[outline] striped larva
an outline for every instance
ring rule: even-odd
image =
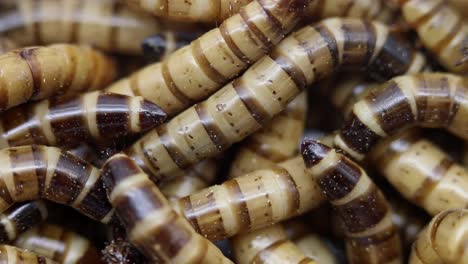
[[[4,9],[5,11],[0,13],[0,34],[3,33],[21,46],[44,45],[55,43],[77,43],[88,44],[105,51],[123,54],[136,55],[141,53],[140,44],[144,38],[165,30],[170,31],[178,26],[174,26],[174,22],[168,22],[157,20],[150,16],[127,7],[122,3],[116,0],[22,0],[13,2],[13,6]],[[182,25],[188,29],[193,26],[186,24]]]
[[[383,194],[367,175],[361,167],[342,154],[318,142],[305,140],[302,145],[302,153],[308,172],[313,175],[317,183],[325,194],[339,216],[344,225],[348,259],[349,263],[401,263],[402,256],[399,233],[392,221],[392,211]]]
[[[157,62],[163,60],[175,51],[189,44],[198,38],[202,35],[203,31],[168,31],[162,32],[152,36],[145,38],[142,43],[142,47],[144,55],[147,61],[153,62]]]
[[[0,55],[0,98],[0,110],[4,110],[29,101],[42,99],[56,94],[69,95],[76,94],[81,92],[99,89],[109,84],[115,76],[116,70],[114,63],[108,58],[102,54],[88,47],[64,44],[58,44],[45,47],[36,47],[19,49]]]
[[[155,182],[168,179],[181,171],[205,158],[217,155],[234,143],[239,141],[254,132],[273,117],[286,108],[289,102],[303,89],[317,80],[326,77],[338,69],[358,68],[365,69],[374,76],[384,78],[419,70],[424,64],[423,58],[416,55],[407,43],[398,41],[388,32],[388,28],[382,24],[354,19],[331,18],[313,26],[307,26],[283,40],[273,51],[248,69],[241,77],[230,83],[206,100],[191,107],[168,122],[151,131],[135,143],[127,152],[140,166],[152,176]]]
[[[399,0],[403,17],[409,26],[416,30],[424,46],[433,53],[441,64],[450,71],[464,75],[468,75],[468,25],[464,19],[444,0]]]
[[[148,258],[159,263],[232,263],[208,240],[195,232],[186,219],[178,215],[171,207],[169,203],[157,187],[130,158],[122,154],[116,154],[107,161],[102,170],[102,176],[107,192],[109,200],[115,209],[128,233],[129,240]]]
[[[95,264],[100,263],[100,256],[97,250],[88,239],[72,231],[57,225],[49,224],[42,224],[31,229],[20,235],[14,243],[15,246],[29,250],[39,255],[46,257],[63,264]]]
[[[247,234],[236,236],[232,241],[232,245],[234,252],[236,263],[241,264],[255,264],[260,263],[281,264],[285,263],[294,264],[315,264],[320,262],[315,262],[312,258],[306,257],[302,251],[291,241],[287,237],[286,233],[281,225],[279,224],[253,231]]]
[[[467,245],[468,233],[467,229],[468,223],[468,210],[464,209],[457,209],[443,211],[436,215],[419,235],[417,240],[413,245],[409,263],[413,264],[432,263],[430,264],[468,263],[468,251]]]
[[[423,208],[432,215],[448,209],[465,208],[468,206],[468,171],[461,165],[453,161],[448,154],[434,144],[427,140],[416,130],[410,130],[396,135],[379,142],[369,156],[373,164],[385,177],[406,199]]]
[[[5,264],[58,264],[58,263],[48,258],[41,256],[37,255],[30,251],[7,245],[0,245],[0,263]]]
[[[289,103],[286,109],[275,117],[260,130],[255,133],[245,140],[231,164],[229,177],[233,178],[250,172],[256,170],[273,168],[277,166],[277,163],[284,161],[294,156],[298,151],[298,144],[304,130],[306,110],[307,106],[307,96],[304,92]]]
[[[44,199],[71,206],[83,214],[91,218],[104,223],[108,223],[111,219],[112,213],[111,206],[108,201],[99,176],[99,170],[90,164],[66,152],[62,152],[58,148],[42,146],[24,146],[20,147],[7,148],[0,150],[0,164],[2,164],[2,169],[0,172],[0,212],[4,211],[15,203],[29,200]]]
[[[133,97],[117,94],[101,93],[96,91],[71,98],[54,98],[16,107],[5,112],[0,117],[0,148],[35,144],[40,145],[67,147],[74,147],[83,143],[102,146],[110,143],[124,140],[149,130],[163,122],[166,117],[165,113],[156,105],[140,97]]]
[[[391,80],[371,92],[355,104],[349,117],[335,139],[335,145],[342,149],[356,159],[361,160],[380,139],[410,126],[434,127],[443,128],[464,139],[468,139],[468,124],[465,119],[468,114],[468,79],[449,74],[431,73],[418,74],[398,77]]]
[[[215,185],[180,199],[172,204],[175,209],[187,218],[197,232],[210,240],[219,240],[243,233],[269,226],[317,207],[323,202],[324,198],[312,176],[305,172],[304,164],[300,156],[298,156],[279,164],[277,168],[272,169],[258,170],[227,181],[220,185]]]
[[[155,103],[171,116],[186,108],[196,102],[205,98],[220,88],[254,62],[270,51],[285,35],[291,31],[300,18],[301,8],[291,11],[290,7],[294,4],[296,0],[286,4],[285,0],[263,0],[253,2],[244,7],[240,13],[226,20],[218,27],[206,33],[185,47],[168,56],[163,62],[152,64],[117,82],[105,90],[109,92],[131,95],[139,95]]]
[[[48,212],[46,206],[42,200],[36,200],[13,206],[4,212],[0,216],[0,243],[7,243],[17,238],[17,236],[43,221],[47,218]]]

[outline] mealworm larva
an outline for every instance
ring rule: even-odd
[[[286,109],[274,118],[260,130],[249,137],[242,145],[231,164],[229,175],[230,179],[250,172],[256,170],[273,168],[277,166],[277,163],[284,161],[294,156],[298,151],[298,144],[304,130],[305,122],[305,118],[307,107],[307,96],[304,92],[293,100]]]
[[[283,227],[279,224],[271,226],[246,234],[237,236],[232,240],[232,247],[234,251],[235,258],[238,264],[256,264],[260,263],[279,264],[289,263],[290,264],[312,264],[319,263],[305,256],[297,246],[288,239]]]
[[[468,171],[461,165],[451,159],[448,154],[431,142],[427,140],[416,130],[411,130],[388,138],[378,144],[369,156],[372,160],[372,163],[403,196],[410,201],[423,208],[432,215],[448,209],[465,208],[468,206]]]
[[[449,74],[431,73],[418,74],[394,78],[371,92],[367,96],[356,103],[348,119],[335,139],[335,145],[342,149],[356,159],[361,160],[377,142],[380,138],[385,137],[405,128],[416,125],[424,127],[434,127],[445,128],[454,134],[464,139],[468,139],[468,124],[465,119],[468,114],[468,79]]]
[[[48,258],[41,256],[37,255],[30,251],[21,249],[13,246],[5,245],[0,245],[0,263],[3,264],[58,264],[58,263]]]
[[[21,204],[16,205],[10,208],[4,212],[0,215],[0,243],[6,243],[15,239],[20,234],[26,231],[32,227],[42,222],[47,218],[48,212],[45,204],[40,200],[28,202]]]
[[[399,0],[401,6],[402,14],[406,22],[414,29],[418,32],[419,37],[426,48],[432,52],[441,64],[449,70],[464,75],[468,75],[468,25],[452,7],[444,0]]]
[[[0,212],[4,211],[14,203],[30,200],[45,199],[70,206],[93,219],[106,223],[110,222],[113,211],[108,201],[99,176],[99,170],[90,164],[74,156],[55,147],[37,146],[23,146],[19,147],[7,148],[0,150],[0,159],[2,166],[0,173]]]
[[[318,142],[305,140],[302,145],[302,153],[307,170],[311,173],[339,216],[345,228],[346,244],[349,263],[401,263],[402,255],[398,230],[392,221],[392,211],[383,194],[367,175],[361,167],[342,154]]]
[[[173,210],[169,203],[157,187],[130,158],[122,154],[116,154],[107,161],[102,170],[102,175],[107,192],[109,200],[114,207],[128,233],[129,240],[148,258],[159,263],[232,263],[209,241],[198,234],[194,230],[186,220]]]
[[[409,263],[412,264],[421,264],[425,263],[438,264],[445,264],[468,263],[468,253],[467,246],[468,232],[467,228],[468,224],[468,210],[464,209],[458,209],[443,211],[436,215],[432,220],[419,235],[417,240],[413,245]]]
[[[57,225],[49,224],[42,224],[31,229],[20,235],[14,243],[15,246],[29,250],[35,253],[63,264],[86,264],[101,263],[99,253],[95,247],[91,243],[88,239],[72,231]]]
[[[0,148],[35,144],[40,145],[67,147],[73,147],[85,143],[102,146],[128,138],[149,130],[162,123],[167,115],[156,105],[140,97],[130,97],[125,95],[102,93],[96,91],[71,98],[54,98],[16,107],[5,112],[0,117]]]
[[[317,185],[310,175],[305,172],[304,164],[300,156],[298,156],[279,164],[278,168],[255,171],[227,181],[220,185],[215,185],[183,198],[172,204],[174,208],[187,218],[197,232],[210,240],[219,240],[233,236],[240,233],[244,233],[274,224],[285,219],[295,216],[318,206],[323,202],[324,198],[319,190]]]
[[[298,8],[292,11],[290,8],[296,1],[289,1],[289,4],[285,4],[285,0],[262,0],[253,2],[243,8],[241,12],[225,21],[218,27],[206,33],[187,46],[175,52],[161,63],[152,64],[105,89],[110,92],[132,95],[140,95],[158,105],[170,116],[177,113],[198,101],[205,98],[220,88],[230,80],[271,50],[286,34],[290,32],[299,20],[302,8]]]
[[[367,22],[357,19],[347,19],[331,18],[313,26],[307,26],[283,40],[270,54],[264,57],[246,71],[243,76],[230,83],[206,100],[191,107],[168,122],[151,131],[135,143],[127,152],[140,166],[151,175],[154,181],[163,181],[170,178],[181,170],[190,166],[205,158],[217,155],[234,143],[241,140],[258,129],[269,120],[283,110],[300,91],[317,80],[326,77],[339,68],[367,69],[370,74],[384,78],[419,70],[424,64],[423,58],[416,55],[407,43],[399,41],[389,34],[387,26],[373,22]]]
[[[198,38],[202,35],[203,31],[167,31],[159,33],[150,37],[145,38],[142,43],[142,47],[144,54],[148,61],[157,62],[162,60],[171,54],[175,51],[189,44]]]
[[[110,83],[116,75],[115,63],[101,53],[85,46],[80,46],[64,44],[58,44],[45,47],[35,47],[16,50],[0,55],[0,110],[4,110],[28,101],[43,99],[52,95],[60,94],[69,95],[102,88]]]
[[[140,43],[147,37],[164,30],[171,30],[175,22],[158,21],[149,15],[134,10],[115,0],[22,0],[15,1],[12,7],[6,8],[4,12],[0,12],[0,31],[22,46],[40,45],[56,43],[79,43],[88,44],[105,51],[136,55],[141,53]],[[191,25],[183,24],[187,29],[192,27]]]

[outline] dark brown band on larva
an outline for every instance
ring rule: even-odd
[[[390,134],[410,123],[414,121],[415,119],[410,105],[408,99],[395,81],[390,81],[385,84],[378,90],[369,92],[365,99],[366,103],[369,105],[375,116],[380,126],[386,133]]]
[[[317,142],[305,139],[302,143],[301,146],[302,157],[303,156],[306,167],[309,168],[319,163],[331,150],[330,148],[322,144],[318,144]]]
[[[447,158],[443,158],[434,168],[427,176],[424,180],[419,188],[415,192],[413,198],[412,196],[412,201],[417,204],[423,204],[423,202],[427,197],[440,182],[443,177],[446,176],[447,171],[454,165],[453,161]]]
[[[121,134],[126,134],[130,129],[130,117],[128,112],[129,106],[128,107],[129,98],[123,96],[117,95],[113,97],[106,96],[104,93],[98,96],[96,108],[97,108],[96,122],[100,135],[107,135],[112,134],[118,136]]]
[[[268,53],[274,45],[270,39],[266,36],[265,35],[250,18],[249,15],[244,8],[242,9],[241,9],[239,13],[244,22],[252,33],[262,42],[262,49],[264,53]]]
[[[96,219],[103,219],[110,211],[108,203],[104,203],[101,201],[107,201],[108,199],[106,195],[106,192],[104,188],[102,176],[96,182],[92,188],[90,189],[88,193],[83,199],[77,207],[79,211],[86,215],[92,215]]]
[[[353,200],[343,205],[336,205],[334,206],[339,214],[347,229],[350,233],[362,232],[374,226],[382,220],[388,211],[388,208],[383,196],[373,184],[369,189],[361,194]]]
[[[179,148],[176,142],[168,132],[166,125],[162,125],[156,128],[156,130],[160,138],[160,140],[163,145],[169,154],[171,158],[174,162],[180,168],[186,168],[191,165],[190,164],[190,163],[184,154]]]
[[[167,60],[164,60],[161,64],[161,73],[163,77],[164,81],[164,82],[172,94],[176,97],[178,101],[185,105],[189,105],[193,104],[194,101],[182,92],[178,87],[173,80],[167,64]]]
[[[251,226],[251,222],[249,210],[246,201],[246,199],[239,185],[235,179],[228,181],[224,183],[228,191],[233,202],[232,206],[238,210],[235,210],[238,214],[240,230],[250,230]]]
[[[341,137],[348,147],[359,153],[367,153],[370,149],[381,137],[360,121],[360,119],[352,112],[348,120],[351,121],[346,122],[344,127],[340,131],[340,135]]]
[[[285,56],[283,56],[278,52],[274,49],[270,54],[271,59],[275,61],[281,68],[281,69],[287,73],[289,77],[293,80],[297,87],[302,90],[306,88],[307,82],[307,80],[304,74],[296,64]]]
[[[430,126],[434,124],[438,126],[443,125],[445,126],[449,124],[452,101],[452,96],[447,77],[445,77],[434,79],[425,78],[419,75],[416,79],[416,84],[415,97],[417,108],[417,121]],[[431,98],[427,98],[429,94]],[[428,102],[430,99],[430,105]]]
[[[194,217],[195,212],[191,201],[190,196],[186,196],[179,199],[179,202],[182,206],[184,210],[184,213],[186,218],[192,226],[196,232],[200,234],[202,233],[201,230],[197,217]],[[217,213],[219,214],[219,210]]]
[[[371,58],[374,52],[375,45],[376,41],[376,37],[371,24],[365,23],[354,24],[348,23],[343,23],[341,27],[344,36],[343,51],[343,56],[342,67],[351,67],[355,68],[360,65],[364,66],[368,65]],[[363,43],[367,43],[364,47]]]
[[[227,78],[220,73],[215,67],[213,67],[209,60],[206,58],[205,53],[202,49],[200,45],[200,40],[198,39],[191,44],[191,46],[194,58],[201,70],[214,82],[220,85],[224,84],[225,83]]]
[[[299,190],[297,185],[290,173],[285,169],[279,167],[277,168],[272,169],[272,171],[276,172],[276,173],[288,188],[288,192],[287,192],[291,197],[288,215],[297,215],[297,213],[300,208],[300,203],[301,199]]]
[[[47,210],[45,206],[42,201],[38,201],[28,202],[21,204],[15,205],[3,213],[1,217],[0,226],[0,243],[6,243],[16,238],[17,237],[9,237],[6,226],[7,224],[11,224],[14,229],[14,235],[16,236],[24,232],[30,228],[44,221],[47,216],[47,211],[43,212],[41,210]]]
[[[199,104],[194,105],[194,108],[204,128],[212,141],[216,146],[218,151],[221,152],[228,148],[230,146],[229,141],[217,124],[215,120],[214,120],[206,109],[208,105],[204,101]]]
[[[388,241],[391,237],[396,236],[398,236],[398,230],[394,225],[390,226],[378,233],[367,236],[359,237],[347,238],[357,245],[365,247],[375,245]]]
[[[25,49],[19,52],[19,56],[27,63],[30,69],[33,79],[33,90],[31,96],[30,94],[30,98],[33,98],[42,91],[41,85],[42,83],[42,77],[41,68],[35,57],[34,52],[37,48],[31,48],[29,49]]]
[[[270,24],[275,25],[276,30],[277,30],[282,33],[279,34],[283,37],[289,33],[288,29],[284,28],[280,20],[279,21],[271,11],[271,8],[269,8],[265,7],[265,3],[264,0],[257,0],[258,4],[262,7],[263,13],[264,11],[268,18],[268,19],[270,22]],[[284,4],[288,4],[290,3],[284,2]],[[281,5],[282,4],[278,5],[281,6]]]
[[[233,40],[227,27],[227,23],[222,23],[219,28],[219,30],[223,39],[229,48],[235,55],[238,59],[242,61],[245,65],[249,65],[253,62],[241,51],[237,45]]]
[[[39,144],[43,144],[48,141],[45,136],[41,127],[40,121],[35,118],[31,108],[26,105],[13,108],[4,113],[0,119],[3,130],[3,135],[0,135],[8,140],[8,145],[13,146],[22,145]],[[18,127],[26,127],[27,131],[26,133],[30,135],[30,137],[26,138],[20,133],[16,133]]]
[[[341,157],[336,165],[323,172],[317,179],[318,183],[321,188],[325,193],[330,200],[335,200],[340,199],[344,197],[350,193],[355,187],[361,177],[361,173],[360,168],[345,158]]]
[[[313,27],[321,36],[325,41],[327,44],[327,46],[333,61],[333,68],[336,69],[340,64],[339,53],[339,49],[336,40],[333,35],[329,30],[328,28],[321,24],[320,24],[313,26]]]
[[[107,162],[105,164],[101,170],[101,175],[105,180],[105,184],[107,188],[111,191],[122,181],[131,176],[142,172],[140,168],[136,166],[133,162],[130,162],[127,158],[118,156]]]
[[[251,95],[247,87],[242,83],[244,79],[240,78],[232,82],[232,86],[241,100],[249,111],[251,115],[257,122],[257,123],[262,125],[266,123],[270,118],[268,111],[261,105],[255,97]]]

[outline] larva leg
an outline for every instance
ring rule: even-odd
[[[41,256],[37,255],[30,251],[7,245],[0,245],[0,263],[5,264],[58,264],[58,263],[48,258]]]
[[[409,263],[411,264],[430,263],[436,264],[453,263],[468,263],[468,252],[466,242],[468,238],[468,210],[464,209],[457,209],[443,211],[436,215],[432,220],[419,235],[417,240],[413,245]]]
[[[367,175],[365,171],[347,157],[324,145],[315,141],[304,141],[302,147],[302,153],[308,172],[312,174],[343,222],[345,230],[348,261],[352,263],[401,263],[402,255],[398,231],[392,220],[392,214],[390,206],[382,193]]]
[[[468,79],[453,75],[436,73],[425,73],[394,78],[369,94],[355,104],[348,119],[335,139],[335,144],[356,159],[362,159],[380,139],[410,126],[434,127],[445,128],[454,134],[464,139],[468,139],[468,124],[465,119],[468,114]]]
[[[167,115],[156,105],[140,97],[131,97],[117,94],[101,93],[97,91],[71,98],[55,98],[16,107],[5,112],[0,118],[0,147],[17,146],[35,144],[69,148],[84,143],[100,146],[109,145],[113,142],[119,142],[147,131],[162,123]]]
[[[56,148],[43,146],[25,146],[19,147],[8,148],[0,150],[0,161],[2,165],[0,176],[0,212],[4,211],[14,203],[42,198],[62,204],[68,205],[72,207],[95,220],[107,223],[112,219],[113,213],[112,209],[107,199],[102,184],[98,169],[86,162],[66,152],[63,152]]]
[[[40,223],[46,219],[48,212],[45,204],[40,200],[28,202],[21,204],[16,205],[10,208],[6,211],[0,215],[0,243],[7,243],[16,239],[18,235],[26,231],[32,227]]]
[[[57,94],[68,95],[72,95],[81,92],[99,89],[109,84],[115,76],[116,72],[114,63],[108,58],[102,54],[88,47],[63,44],[58,44],[46,47],[36,47],[19,49],[0,55],[0,83],[2,83],[0,91],[1,95],[0,100],[0,110],[5,110],[14,106],[30,101],[43,99]]]
[[[95,264],[100,263],[100,256],[97,250],[88,239],[72,231],[57,225],[47,224],[43,224],[33,228],[22,234],[18,238],[14,243],[15,246],[29,250],[40,255],[51,259],[60,263],[69,264]]]
[[[127,231],[130,241],[149,259],[163,263],[232,263],[210,242],[195,232],[188,222],[171,208],[170,204],[156,186],[131,159],[121,153],[110,158],[103,167],[102,174],[110,202],[115,208]]]
[[[257,130],[273,117],[285,109],[289,102],[303,89],[317,80],[328,76],[339,68],[358,68],[367,69],[368,73],[385,78],[423,67],[423,62],[406,43],[397,41],[383,24],[365,22],[357,19],[339,19],[335,18],[326,20],[313,26],[307,26],[286,38],[269,54],[252,66],[239,78],[224,87],[205,101],[193,106],[166,123],[151,131],[135,143],[127,152],[140,166],[152,176],[154,181],[163,181],[205,158],[217,155],[234,143],[243,139]]]
[[[177,50],[183,47],[188,45],[202,35],[202,31],[165,31],[144,39],[142,45],[144,55],[148,61],[152,62],[156,62],[160,61],[164,59]]]

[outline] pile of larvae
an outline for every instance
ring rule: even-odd
[[[140,264],[147,263],[202,264],[381,264],[468,264],[468,73],[468,0],[0,0],[0,264],[100,264]]]

